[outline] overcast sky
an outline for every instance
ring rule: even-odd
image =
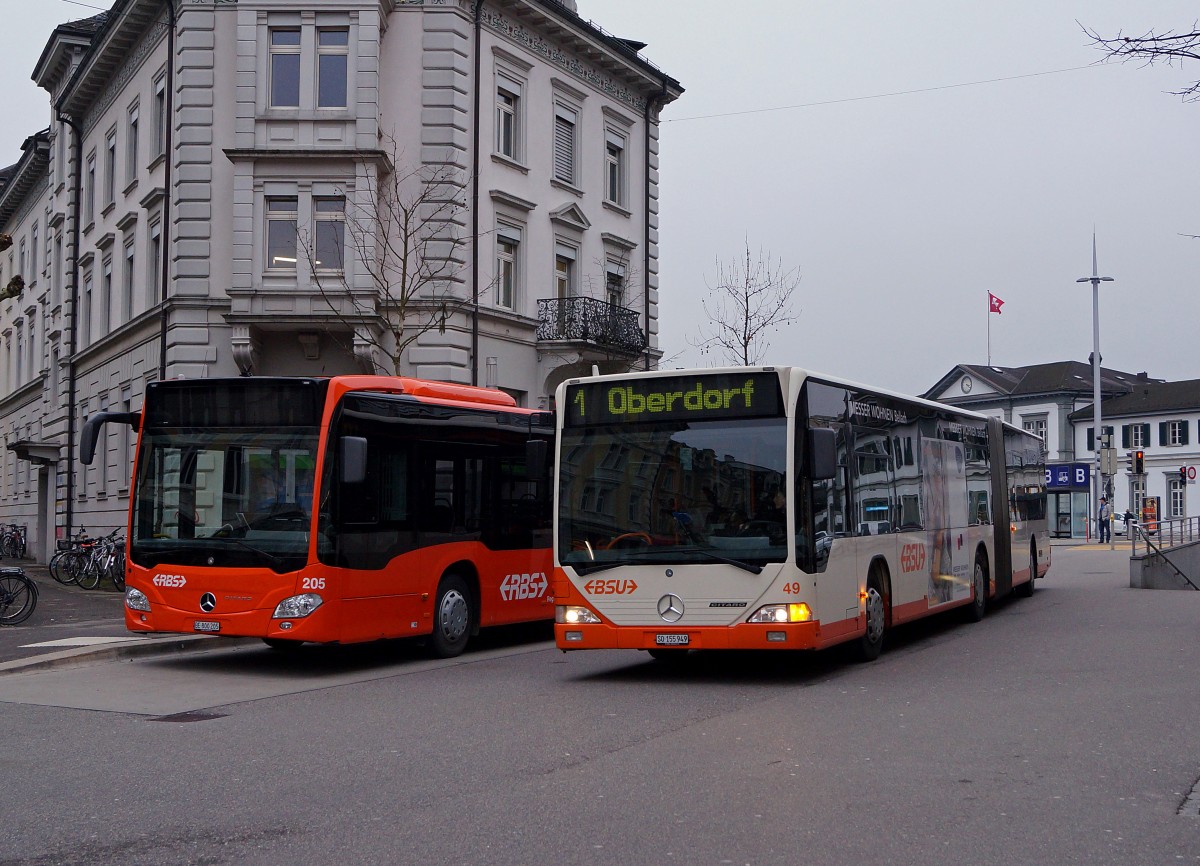
[[[1200,233],[1200,108],[1167,93],[1200,78],[1200,63],[1176,68],[1103,63],[1076,21],[1107,34],[1193,28],[1197,6],[1173,0],[975,0],[784,2],[780,0],[579,0],[579,13],[613,34],[649,43],[642,55],[682,83],[687,92],[664,111],[661,144],[661,343],[673,366],[709,364],[688,342],[701,325],[698,299],[715,280],[716,262],[738,257],[747,240],[803,275],[794,299],[800,320],[773,336],[767,363],[800,365],[911,393],[925,391],[957,363],[987,363],[989,318],[992,364],[1014,366],[1070,359],[1086,361],[1092,347],[1091,287],[1074,281],[1091,273],[1091,236],[1096,229],[1101,274],[1116,280],[1101,287],[1101,352],[1106,366],[1175,380],[1200,378],[1200,240],[1180,236]],[[54,25],[97,12],[62,0],[0,0],[0,66],[6,74],[0,164],[16,162],[23,138],[50,123],[48,97],[28,79]],[[1005,300],[1002,315],[987,315],[988,291]]]

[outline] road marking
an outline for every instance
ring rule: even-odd
[[[66,638],[44,642],[22,645],[22,648],[69,647],[91,646],[122,642],[138,639],[127,636],[119,637],[106,637],[100,636],[86,637]]]

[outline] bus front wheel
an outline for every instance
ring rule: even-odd
[[[457,656],[463,652],[469,637],[473,620],[472,596],[465,580],[457,574],[449,574],[444,577],[439,585],[434,607],[434,625],[431,641],[433,652],[438,658],[448,658]]]

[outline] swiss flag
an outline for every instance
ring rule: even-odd
[[[990,292],[988,293],[989,299],[989,312],[1000,314],[1002,313],[1001,307],[1005,302]]]

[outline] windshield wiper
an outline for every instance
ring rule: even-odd
[[[580,576],[631,564],[633,564],[626,561],[608,561],[596,562],[577,563],[563,563],[566,565],[571,565]]]
[[[693,551],[716,561],[731,565],[756,575],[763,571],[763,566],[724,556],[716,553],[709,549],[701,548],[693,548]]]

